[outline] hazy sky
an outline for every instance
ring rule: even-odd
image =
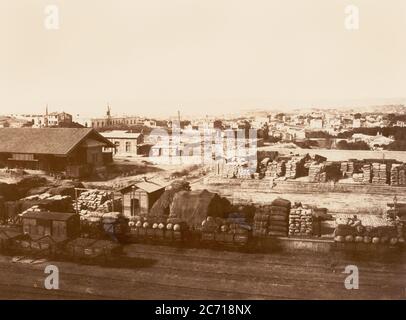
[[[108,101],[116,114],[152,115],[175,114],[179,108],[183,114],[200,114],[227,113],[242,109],[279,107],[294,108],[302,106],[332,106],[344,104],[369,104],[404,100],[406,93],[406,1],[402,0],[249,0],[0,0],[0,77],[2,113],[42,112],[48,102],[51,111],[64,110],[74,114],[103,114]],[[350,32],[344,28],[345,8],[348,4],[358,5],[360,12],[360,30]],[[44,26],[44,7],[53,3],[59,6],[60,30],[47,30]]]

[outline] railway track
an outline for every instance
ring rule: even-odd
[[[370,265],[366,262],[360,262],[360,290],[350,291],[344,289],[343,283],[344,275],[339,272],[334,272],[329,264],[329,258],[312,254],[306,255],[258,254],[244,254],[233,252],[221,252],[201,249],[180,249],[168,247],[141,245],[133,245],[130,255],[141,261],[147,260],[151,263],[130,267],[124,262],[120,268],[80,265],[68,262],[45,262],[41,264],[26,264],[12,263],[10,258],[0,257],[0,288],[4,297],[14,298],[19,297],[17,290],[21,291],[20,297],[51,299],[175,299],[183,300],[188,299],[318,299],[324,298],[339,299],[382,299],[405,298],[406,277],[404,266],[401,261],[387,263],[377,261]],[[49,263],[55,264],[60,268],[61,288],[58,292],[50,292],[40,287],[44,278],[44,266]],[[336,266],[340,268],[350,261],[346,259]]]

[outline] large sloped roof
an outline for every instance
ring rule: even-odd
[[[91,128],[0,128],[0,153],[19,153],[42,154],[67,155],[85,139],[91,135],[92,139],[96,139],[101,142],[104,142],[108,147],[113,145],[105,138]]]
[[[77,215],[76,213],[53,212],[52,212],[28,212],[21,214],[22,218],[39,219],[46,220],[65,221]]]

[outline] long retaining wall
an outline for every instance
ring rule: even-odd
[[[290,252],[299,250],[316,252],[317,253],[328,253],[357,254],[361,252],[381,255],[390,252],[394,252],[398,254],[403,254],[405,247],[400,245],[396,246],[391,246],[379,244],[351,243],[337,243],[332,240],[322,239],[314,239],[286,238],[282,237],[280,238],[271,238],[263,239],[260,243],[262,249],[267,249],[271,251],[285,251]]]
[[[318,193],[322,192],[327,193],[359,193],[364,194],[395,195],[406,195],[406,187],[384,185],[364,184],[336,183],[331,182],[321,183],[315,183],[292,180],[278,180],[273,183],[268,179],[257,180],[235,179],[230,179],[214,177],[209,177],[204,180],[204,184],[208,186],[222,186],[226,185],[230,189],[237,188],[241,190],[255,190],[266,193]]]
[[[209,177],[205,179],[205,185],[195,186],[199,188],[204,188],[228,198],[233,204],[268,204],[278,197],[282,197],[293,202],[301,202],[305,204],[328,208],[330,213],[341,214],[371,214],[380,215],[387,210],[387,204],[393,201],[394,194],[398,196],[398,201],[402,202],[406,201],[406,187],[400,187],[383,186],[371,185],[363,185],[301,182],[292,180],[288,181],[278,181],[275,187],[271,185],[271,180],[265,179],[261,180],[221,179],[214,177]]]

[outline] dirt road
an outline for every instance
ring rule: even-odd
[[[125,262],[125,267],[106,267],[83,265],[65,262],[54,262],[48,261],[33,265],[28,261],[12,262],[10,257],[0,256],[0,298],[19,299],[198,299],[406,299],[406,270],[405,257],[388,257],[386,262],[366,259],[353,259],[335,255],[317,255],[313,253],[298,253],[293,254],[283,253],[253,254],[202,249],[181,249],[161,246],[133,245],[126,249],[131,259]],[[54,264],[59,268],[60,278],[60,290],[44,290],[45,268],[47,264]],[[342,273],[347,265],[358,265],[359,271],[359,290],[345,290],[343,281],[348,275]]]

